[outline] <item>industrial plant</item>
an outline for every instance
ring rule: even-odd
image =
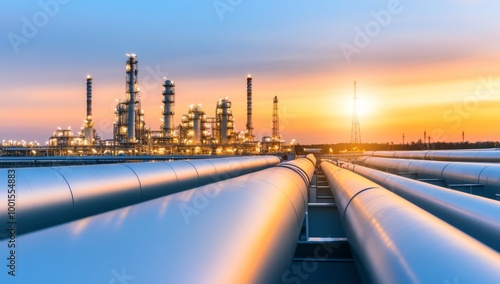
[[[286,144],[280,137],[279,126],[278,97],[273,98],[272,136],[263,136],[261,141],[256,140],[252,119],[252,75],[247,75],[246,80],[247,112],[246,130],[240,131],[236,130],[232,109],[232,104],[228,97],[219,99],[214,106],[215,112],[211,113],[203,109],[201,105],[190,105],[186,114],[180,115],[181,122],[178,126],[174,124],[175,108],[175,82],[164,77],[163,89],[162,124],[159,130],[148,129],[145,119],[144,111],[141,106],[140,93],[138,78],[138,60],[136,54],[127,54],[126,67],[126,82],[125,99],[118,100],[115,110],[115,120],[113,124],[113,139],[102,139],[94,127],[94,122],[92,116],[92,76],[88,75],[86,79],[86,116],[83,125],[78,133],[74,133],[70,128],[66,129],[57,128],[55,132],[51,135],[46,146],[28,147],[3,143],[3,155],[85,156],[90,155],[247,155],[273,153],[288,153],[293,152],[293,145]]]

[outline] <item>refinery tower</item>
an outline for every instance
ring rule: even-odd
[[[254,127],[252,119],[252,89],[253,79],[251,75],[246,75],[246,124],[242,130],[236,129],[232,108],[232,104],[228,97],[219,99],[215,106],[215,113],[210,114],[204,110],[200,104],[190,106],[187,113],[181,116],[178,124],[174,122],[176,93],[176,86],[172,80],[163,77],[162,106],[161,119],[163,123],[158,130],[147,129],[144,117],[144,111],[141,106],[139,82],[138,77],[138,60],[136,54],[127,54],[127,59],[125,63],[125,98],[117,101],[115,112],[116,120],[113,125],[113,138],[104,140],[97,136],[92,115],[92,89],[93,79],[89,74],[86,79],[86,117],[82,128],[78,135],[74,135],[70,128],[64,129],[58,128],[49,139],[47,153],[55,155],[134,155],[197,154],[218,155],[251,154],[278,152],[282,151],[284,145],[279,132],[278,99],[275,95],[273,102],[273,130],[272,137],[266,137],[261,141],[255,140]],[[290,146],[286,151],[292,151]]]
[[[116,120],[114,126],[114,135],[115,143],[124,144],[141,144],[146,142],[144,115],[144,111],[142,110],[139,96],[138,73],[138,62],[136,54],[127,54],[126,69],[126,100],[118,102],[115,113],[116,115]]]

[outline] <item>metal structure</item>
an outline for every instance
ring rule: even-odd
[[[85,146],[84,141],[84,137],[83,133],[78,133],[78,135],[74,135],[71,128],[64,129],[58,128],[52,135],[49,139],[47,146],[52,149],[52,153],[56,155],[67,155],[84,153]]]
[[[17,268],[17,276],[11,278],[11,283],[30,283],[34,282],[59,283],[109,283],[118,282],[116,274],[138,283],[280,283],[283,272],[289,267],[306,212],[308,180],[313,179],[314,157],[285,163],[275,167],[142,203],[34,233],[18,236],[18,241],[23,247],[16,256],[23,261]],[[5,248],[7,240],[3,240],[0,245]],[[41,260],[52,265],[39,265]],[[68,258],[69,254],[79,258]]]
[[[82,218],[174,193],[271,167],[279,163],[280,159],[273,156],[256,156],[169,162],[129,163],[106,165],[80,166],[42,168],[24,168],[16,170],[17,176],[16,190],[21,197],[16,204],[17,236],[22,234]],[[8,219],[8,214],[1,214],[0,219],[0,227],[4,232]],[[0,181],[7,183],[7,169],[0,169]],[[7,204],[6,199],[1,208]],[[1,199],[8,197],[4,195]]]
[[[87,115],[81,131],[76,135],[67,135],[58,129],[50,139],[46,146],[26,147],[11,147],[4,144],[0,145],[0,155],[11,156],[37,156],[46,155],[50,156],[125,155],[133,156],[142,155],[192,155],[193,153],[201,155],[209,154],[216,155],[250,155],[271,153],[290,154],[294,152],[293,140],[288,144],[282,142],[279,133],[279,119],[277,109],[277,97],[275,97],[275,108],[273,116],[273,144],[263,146],[260,141],[255,139],[252,117],[252,76],[248,75],[246,79],[247,101],[247,120],[245,130],[236,130],[230,101],[226,98],[217,102],[216,112],[213,116],[204,112],[200,106],[191,106],[188,114],[182,117],[179,125],[174,123],[175,89],[174,82],[165,78],[162,93],[163,99],[162,124],[159,129],[153,130],[147,127],[144,111],[141,106],[140,91],[138,80],[138,60],[136,54],[127,54],[126,66],[125,89],[126,97],[122,100],[117,99],[115,111],[115,121],[113,125],[113,137],[108,139],[102,139],[97,134],[92,116],[92,76],[87,76]],[[263,140],[268,142],[266,135]]]
[[[419,179],[428,179],[442,181],[446,187],[497,200],[500,196],[500,164],[478,163],[456,162],[444,162],[387,158],[367,157],[362,161],[365,165],[379,169],[386,170],[390,169],[396,172],[413,175]]]
[[[172,143],[174,136],[174,117],[175,111],[174,113],[175,99],[175,86],[173,81],[169,80],[165,80],[163,93],[164,98],[163,101],[163,125],[162,129],[164,132],[164,136],[168,143]]]
[[[138,88],[137,75],[138,72],[137,65],[138,62],[135,54],[130,54],[126,66],[126,70],[127,78],[126,76],[127,83],[126,81],[127,104],[128,108],[127,113],[128,113],[127,128],[127,135],[128,142],[132,143],[136,143],[135,124],[135,105],[137,101],[136,96],[138,92]]]
[[[247,114],[246,135],[246,140],[249,141],[253,141],[254,137],[253,133],[252,112],[252,76],[249,74],[247,77]]]
[[[87,105],[86,118],[84,122],[84,126],[83,130],[84,136],[84,145],[93,145],[94,143],[94,123],[92,119],[92,78],[89,74],[87,77],[86,85],[86,89],[87,93],[86,100]]]
[[[273,116],[272,121],[273,125],[272,130],[272,137],[273,141],[281,142],[281,137],[279,129],[279,120],[278,103],[278,99],[276,95],[273,100]]]
[[[235,143],[236,139],[234,131],[234,120],[231,108],[231,102],[226,98],[224,99],[220,99],[217,103],[216,110],[216,119],[214,133],[215,143],[221,145],[225,145]]]
[[[500,281],[498,266],[500,255],[494,250],[452,226],[377,184],[356,174],[324,161],[321,166],[327,177],[337,204],[341,213],[341,219],[360,271],[366,283],[440,283],[447,279],[458,279],[465,283],[495,283]],[[425,252],[432,247],[432,253]]]
[[[206,159],[213,158],[225,158],[223,157],[214,157],[210,155],[162,155],[134,156],[118,155],[120,156],[43,156],[21,157],[0,157],[0,165],[4,168],[40,167],[64,166],[73,165],[84,165],[107,164],[138,162],[154,162],[163,161],[186,160]]]
[[[208,144],[209,140],[209,135],[206,129],[207,125],[207,118],[205,112],[200,105],[191,105],[189,109],[188,114],[182,116],[182,123],[180,129],[180,140],[182,144],[187,146],[198,145],[204,145]]]
[[[119,101],[115,112],[116,116],[116,121],[114,125],[114,137],[115,145],[123,145],[125,149],[131,148],[140,153],[142,153],[142,149],[137,149],[136,145],[144,145],[147,140],[144,118],[144,110],[142,110],[141,103],[139,98],[138,73],[138,62],[136,54],[127,54],[128,58],[126,65],[126,92],[127,98],[123,101]]]
[[[359,119],[358,110],[358,105],[356,90],[356,81],[354,81],[354,86],[353,107],[352,125],[351,130],[351,144],[360,144],[361,142],[361,136]]]
[[[500,242],[498,236],[500,236],[500,203],[495,201],[456,191],[449,190],[438,186],[415,180],[357,165],[346,163],[342,166],[384,187],[459,229],[480,241],[499,252],[500,252]]]

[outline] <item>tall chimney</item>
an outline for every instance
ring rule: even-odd
[[[252,76],[249,74],[247,77],[247,125],[246,123],[247,131],[247,137],[251,140],[253,140],[253,132],[252,113]]]
[[[89,75],[87,75],[86,89],[87,93],[87,119],[91,118],[92,114],[92,77]]]
[[[273,125],[272,132],[272,137],[273,141],[278,141],[278,143],[281,139],[281,137],[279,131],[279,122],[278,103],[278,99],[276,95],[273,99],[273,114],[272,121]]]
[[[84,145],[92,145],[93,143],[94,135],[93,126],[94,124],[92,120],[92,77],[89,75],[87,75],[86,85],[87,105],[87,110],[86,114],[87,114],[84,127]]]
[[[132,143],[136,141],[135,132],[135,109],[137,89],[137,72],[138,74],[137,64],[138,62],[135,54],[128,54],[128,58],[126,66],[127,80],[128,107],[128,131],[127,133],[128,137],[128,141]]]

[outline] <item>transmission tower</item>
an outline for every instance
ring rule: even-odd
[[[276,95],[273,100],[273,116],[272,123],[273,121],[272,135],[272,139],[275,141],[280,141],[281,139],[281,137],[279,131],[279,125],[278,106],[278,99]]]
[[[352,124],[351,133],[351,144],[360,144],[361,142],[361,137],[359,119],[357,104],[356,85],[356,81],[354,81],[354,87],[353,108]]]

